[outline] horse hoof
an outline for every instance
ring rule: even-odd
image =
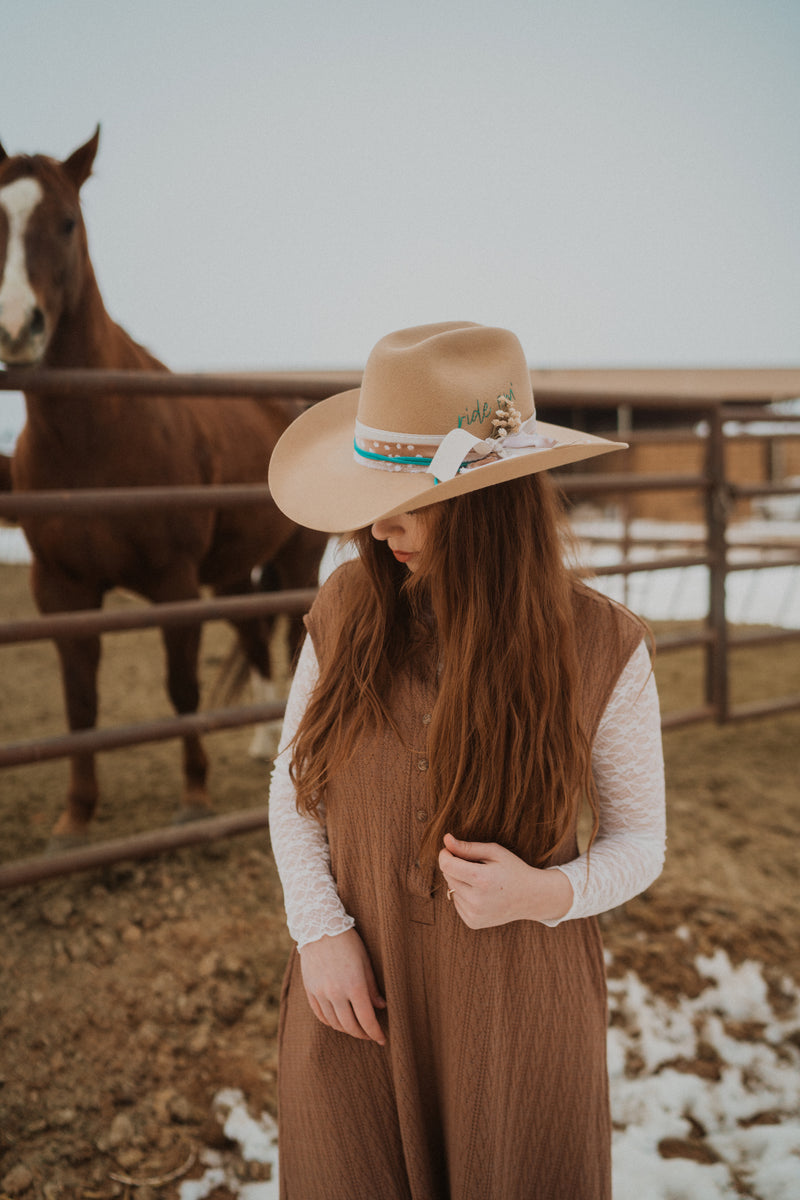
[[[89,844],[89,836],[85,833],[59,833],[51,835],[45,849],[45,854],[50,857],[81,849]]]

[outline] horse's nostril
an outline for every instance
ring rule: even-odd
[[[37,306],[34,310],[31,318],[30,327],[31,334],[38,335],[44,332],[45,326],[45,318],[41,309]]]

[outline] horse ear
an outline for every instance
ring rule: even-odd
[[[73,152],[62,164],[63,168],[78,191],[90,175],[99,144],[100,127],[99,123],[94,134],[85,144]]]

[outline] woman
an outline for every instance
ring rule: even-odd
[[[558,509],[543,470],[620,448],[616,443],[535,421],[529,374],[518,339],[504,330],[453,322],[404,330],[381,340],[370,355],[360,390],[317,404],[289,428],[273,455],[269,481],[274,499],[294,520],[320,530],[354,529],[359,557],[330,576],[306,620],[308,632],[292,689],[270,796],[272,842],[284,889],[290,931],[297,942],[284,981],[280,1034],[281,1195],[288,1200],[602,1200],[610,1195],[610,1124],[605,1056],[606,1002],[602,948],[594,915],[637,894],[657,876],[664,857],[664,796],[658,705],[640,620],[576,581],[565,568]],[[591,846],[578,853],[577,814],[585,799],[592,818]]]

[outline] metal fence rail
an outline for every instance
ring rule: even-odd
[[[618,431],[631,443],[644,440],[698,441],[698,432],[630,431],[632,413],[638,409],[671,413],[704,424],[705,463],[702,472],[646,474],[565,471],[554,478],[570,500],[601,496],[624,498],[635,493],[687,490],[704,496],[707,538],[692,544],[692,552],[634,561],[629,556],[636,542],[623,538],[620,561],[594,570],[595,575],[623,575],[701,565],[709,570],[708,612],[703,629],[694,634],[661,635],[655,640],[660,654],[698,646],[705,656],[704,702],[691,710],[665,715],[664,728],[673,728],[700,720],[736,721],[800,708],[800,694],[733,708],[729,698],[728,664],[731,649],[800,638],[800,631],[777,629],[733,636],[727,625],[724,582],[731,571],[775,565],[774,560],[729,563],[727,531],[730,508],[735,499],[800,494],[794,483],[735,484],[726,476],[725,422],[783,421],[788,429],[799,419],[755,404],[731,406],[731,396],[753,401],[800,394],[800,372],[762,372],[761,383],[769,376],[770,390],[759,390],[758,371],[737,387],[734,379],[717,396],[661,386],[658,395],[616,394],[600,387],[580,389],[573,378],[556,380],[557,373],[532,373],[541,408],[616,410]],[[178,375],[156,372],[33,371],[0,371],[0,390],[40,391],[79,404],[78,396],[113,390],[149,394],[239,395],[300,396],[312,401],[359,384],[358,372],[297,372],[256,375]],[[314,592],[303,591],[157,605],[121,612],[83,612],[44,616],[0,624],[0,646],[44,639],[199,622],[215,619],[306,611]],[[224,487],[124,488],[0,494],[0,516],[13,521],[34,513],[123,514],[135,511],[264,504],[269,496],[267,485],[233,485]],[[282,716],[283,704],[271,703],[226,709],[114,729],[87,731],[0,747],[0,768],[67,756],[80,750],[103,750],[243,725]],[[263,809],[173,829],[155,831],[56,858],[0,866],[0,889],[124,858],[135,858],[257,828],[265,823]],[[800,564],[800,546],[780,543],[781,565]]]

